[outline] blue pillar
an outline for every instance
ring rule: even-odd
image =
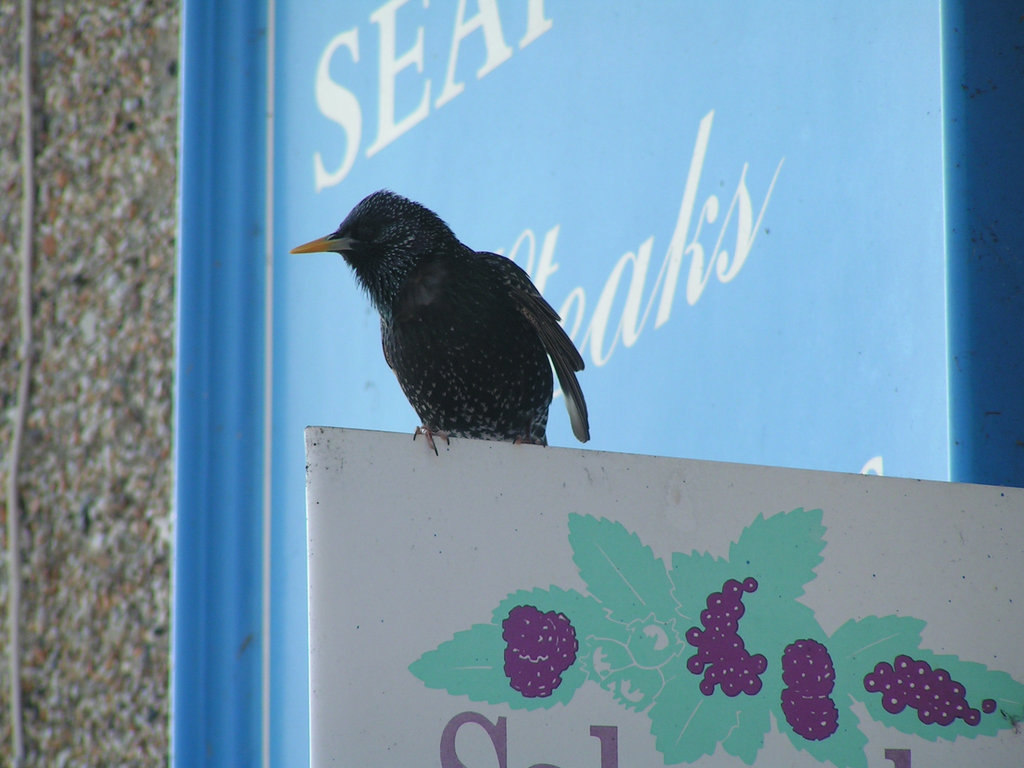
[[[949,0],[943,4],[944,143],[945,147],[948,328],[949,335],[951,480],[1024,487],[1024,5],[1000,0]]]
[[[178,768],[197,766],[259,766],[261,758],[261,631],[264,306],[265,4],[235,1],[222,3],[184,2],[182,19],[180,150],[175,455],[175,534],[172,663],[172,764]]]

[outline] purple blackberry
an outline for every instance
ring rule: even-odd
[[[781,693],[781,706],[787,722],[795,733],[808,740],[822,740],[832,735],[838,728],[838,710],[830,696],[834,687],[835,672],[832,660],[825,646],[811,639],[802,639],[790,644],[784,650],[782,660],[782,679],[786,686]]]
[[[952,679],[948,671],[941,669],[933,670],[927,662],[913,659],[906,655],[898,655],[892,664],[880,661],[864,679],[864,688],[869,692],[882,694],[882,707],[891,714],[897,714],[908,706],[915,710],[920,723],[947,726],[959,718],[972,727],[980,722],[981,712],[967,705],[965,687]],[[983,710],[990,705],[994,711],[994,701],[987,700],[982,703]]]
[[[698,689],[706,696],[712,695],[719,686],[724,694],[731,697],[743,693],[754,695],[762,689],[761,676],[767,668],[767,660],[762,654],[752,655],[747,653],[743,640],[738,634],[738,624],[745,611],[742,601],[743,592],[754,592],[758,587],[756,579],[748,578],[741,582],[731,579],[724,583],[721,592],[713,592],[707,597],[705,610],[700,613],[700,621],[704,628],[692,627],[684,634],[687,642],[699,651],[687,660],[687,670],[696,675],[703,675]]]
[[[804,639],[793,642],[784,649],[782,661],[782,677],[785,684],[801,695],[829,695],[833,691],[835,674],[832,660],[825,646],[811,639]]]
[[[504,671],[513,689],[530,698],[549,696],[562,683],[561,674],[575,662],[578,645],[574,628],[568,618],[564,614],[551,611],[543,614],[535,606],[521,605],[511,609],[508,616],[502,623],[503,635],[506,645],[504,656]]]

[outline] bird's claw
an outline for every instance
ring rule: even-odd
[[[433,431],[429,428],[421,425],[416,428],[413,435],[413,441],[421,434],[425,436],[429,448],[432,449],[435,455],[439,455],[438,450],[433,439],[435,435],[444,440],[445,444],[449,445],[449,437],[446,432],[438,431]]]
[[[513,444],[518,445],[525,444],[540,445],[544,445],[547,443],[542,443],[541,441],[535,440],[527,436],[518,436],[513,440]]]

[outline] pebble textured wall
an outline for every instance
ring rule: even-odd
[[[27,766],[166,765],[169,747],[169,677],[176,171],[179,3],[94,0],[72,3],[36,1],[33,38],[36,200],[32,293],[35,343],[28,415],[20,465],[23,701]],[[19,338],[17,303],[21,222],[20,129],[20,3],[2,3],[0,7],[0,419],[0,488],[6,489],[12,410],[16,404]],[[0,766],[9,764],[10,729],[7,662],[8,564],[4,556],[0,570]],[[0,494],[0,518],[6,518],[5,494]],[[0,531],[6,548],[6,519]]]

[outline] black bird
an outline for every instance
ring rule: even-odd
[[[361,200],[334,233],[294,248],[291,253],[341,252],[380,315],[383,354],[423,425],[413,435],[423,432],[433,448],[433,435],[546,444],[546,426],[553,389],[550,358],[563,391],[574,435],[584,443],[590,438],[587,407],[575,373],[584,369],[583,359],[560,324],[560,319],[520,267],[510,260],[489,252],[476,252],[460,242],[446,224],[428,208],[389,191],[378,191]]]

